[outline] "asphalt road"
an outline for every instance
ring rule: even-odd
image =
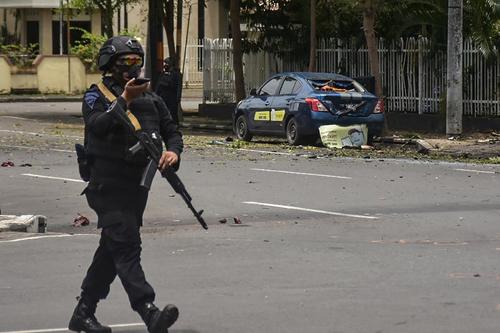
[[[291,155],[285,149],[267,153],[214,145],[206,147],[192,143],[186,147],[179,175],[192,195],[194,206],[203,210],[210,229],[205,233],[178,197],[159,177],[155,180],[146,213],[143,237],[143,262],[147,277],[156,290],[158,305],[173,302],[179,306],[182,315],[170,333],[222,332],[497,332],[500,325],[500,296],[496,289],[500,276],[497,257],[500,251],[498,166],[394,160],[315,158]],[[46,235],[0,233],[0,332],[59,332],[66,327],[82,279],[98,241],[94,215],[79,194],[85,185],[78,181],[72,144],[82,139],[77,119],[64,112],[62,116],[53,118],[35,112],[28,114],[30,105],[15,112],[0,108],[0,161],[11,160],[17,167],[0,168],[0,208],[3,214],[41,214],[47,216],[51,233]],[[110,297],[98,307],[98,319],[114,326],[114,332],[145,332],[138,316],[131,311],[120,283],[114,282]],[[75,228],[70,225],[78,212],[88,216],[92,223],[89,227]],[[241,218],[242,224],[234,224],[233,217]]]

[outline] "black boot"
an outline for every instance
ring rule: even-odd
[[[168,328],[177,320],[179,313],[178,309],[175,305],[169,304],[161,311],[152,303],[149,302],[142,305],[136,310],[139,314],[145,323],[148,329],[148,333],[168,333]]]
[[[96,309],[96,305],[81,298],[78,303],[75,309],[71,319],[69,323],[68,328],[73,331],[79,332],[94,333],[111,333],[111,328],[100,324],[94,315]]]

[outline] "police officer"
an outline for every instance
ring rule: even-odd
[[[146,279],[140,263],[141,245],[140,229],[148,195],[148,190],[140,186],[141,178],[148,161],[144,154],[131,154],[128,149],[138,141],[115,119],[117,113],[131,111],[141,124],[142,129],[150,133],[158,147],[162,150],[162,140],[167,148],[162,154],[158,167],[162,170],[168,167],[177,168],[183,147],[182,137],[162,99],[148,89],[149,83],[137,84],[136,80],[143,65],[144,55],[143,49],[137,40],[124,36],[115,36],[106,41],[99,52],[98,67],[104,72],[102,83],[93,86],[85,93],[82,108],[85,125],[85,149],[90,159],[90,178],[88,186],[84,191],[89,205],[96,213],[98,218],[98,228],[102,228],[100,241],[92,262],[82,283],[80,297],[69,324],[69,330],[91,333],[110,333],[111,329],[100,324],[95,316],[96,304],[108,295],[111,283],[118,275],[128,296],[132,309],[138,313],[145,323],[150,333],[165,333],[178,317],[178,308],[174,305],[168,305],[161,310],[154,305],[155,292]]]
[[[164,70],[159,79],[155,91],[163,100],[167,106],[171,113],[173,119],[178,125],[178,111],[180,98],[181,82],[181,75],[178,69],[175,67],[171,58],[165,58],[164,61]]]

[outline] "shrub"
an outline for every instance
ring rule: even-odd
[[[36,57],[38,53],[38,44],[30,44],[26,46],[20,45],[10,44],[5,45],[0,45],[0,54],[6,55],[13,65],[19,68],[28,68],[32,67],[33,62]]]
[[[100,35],[96,35],[89,32],[83,29],[79,28],[71,28],[74,29],[82,30],[83,34],[80,40],[75,42],[75,45],[71,47],[71,54],[76,55],[82,62],[87,70],[91,72],[98,72],[97,61],[98,54],[101,46],[106,41],[106,37]]]
[[[71,29],[79,30],[83,32],[81,40],[76,41],[74,46],[71,47],[71,54],[76,55],[81,60],[85,67],[87,71],[92,72],[98,72],[98,68],[97,63],[98,58],[99,50],[103,44],[107,39],[105,36],[93,34],[83,29],[79,28],[73,28]],[[125,35],[133,37],[135,35],[135,31],[127,31],[125,30],[120,32],[121,35]]]

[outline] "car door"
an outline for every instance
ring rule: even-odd
[[[253,130],[262,131],[268,131],[270,126],[272,102],[275,96],[281,81],[281,76],[274,76],[269,80],[257,91],[257,95],[253,97],[249,107],[249,121],[250,125]]]
[[[270,127],[273,132],[283,132],[285,125],[285,121],[287,116],[290,112],[290,105],[295,99],[297,94],[301,89],[302,86],[300,82],[293,77],[287,76],[283,80],[278,93],[273,99],[272,104],[271,102]]]

